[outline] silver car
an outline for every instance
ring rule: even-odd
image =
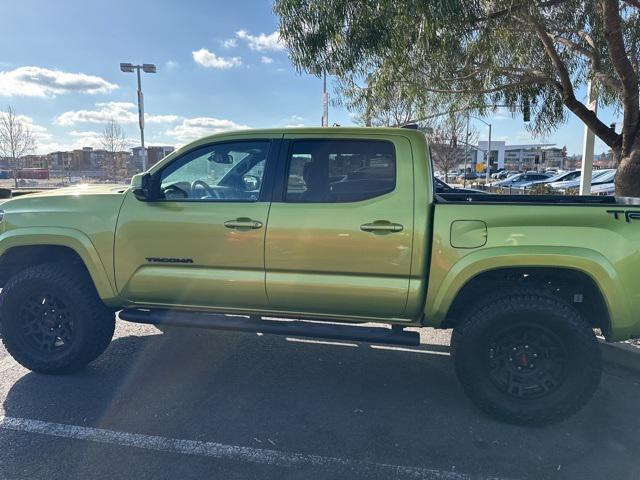
[[[549,184],[552,188],[560,190],[565,190],[573,188],[578,188],[580,185],[580,176],[578,175],[575,179],[567,181],[557,181]],[[616,169],[604,169],[602,170],[598,170],[593,172],[592,177],[592,184],[607,181],[602,175],[611,174],[611,180],[615,174]]]

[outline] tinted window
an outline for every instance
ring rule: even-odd
[[[395,149],[392,143],[383,141],[341,141],[306,140],[294,142],[290,153],[286,200],[290,202],[311,202],[315,203],[332,202],[350,202],[364,200],[385,194],[395,189],[396,177]]]
[[[233,201],[257,201],[261,191],[265,167],[270,145],[269,141],[247,141],[215,144],[206,146],[190,152],[172,162],[161,172],[161,194],[164,199],[176,201],[182,200]]]

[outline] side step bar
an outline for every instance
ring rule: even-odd
[[[379,327],[365,327],[352,324],[341,325],[298,320],[266,320],[197,312],[162,309],[124,309],[119,314],[119,318],[123,320],[136,323],[195,327],[230,331],[255,332],[301,337],[322,338],[336,340],[358,341],[372,343],[412,346],[416,346],[420,344],[419,332],[405,331],[400,327],[391,328]]]

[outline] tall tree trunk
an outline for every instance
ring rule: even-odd
[[[620,159],[619,165],[616,173],[615,190],[616,196],[640,197],[640,145],[633,147],[629,155],[621,157],[619,152],[614,152],[614,156]]]

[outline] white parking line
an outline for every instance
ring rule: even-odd
[[[337,346],[354,347],[358,347],[358,345],[354,343],[350,343],[333,341],[319,340],[303,338],[293,337],[286,337],[286,341],[292,342],[312,344],[329,345]]]
[[[80,440],[172,453],[209,457],[282,467],[312,467],[335,471],[346,471],[359,475],[383,474],[388,478],[409,478],[431,480],[466,480],[472,477],[455,472],[415,467],[401,466],[381,463],[305,454],[230,445],[212,442],[197,441],[115,431],[111,430],[63,424],[30,419],[12,417],[0,415],[0,430],[7,430],[31,433],[76,440]]]
[[[434,350],[430,350],[427,348],[423,350],[410,348],[400,347],[381,345],[370,345],[370,348],[374,349],[398,351],[415,353],[437,355],[450,356],[449,352]]]

